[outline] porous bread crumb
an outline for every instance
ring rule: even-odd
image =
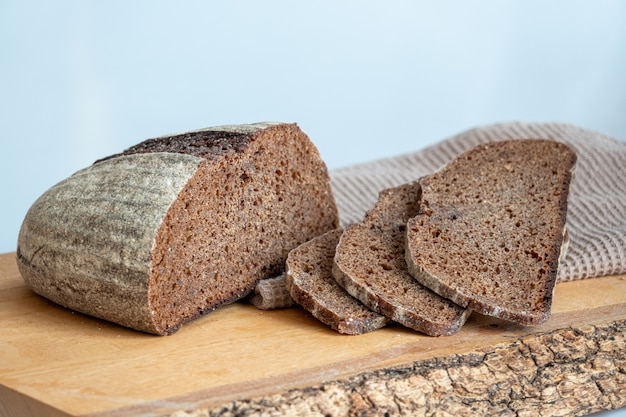
[[[155,312],[155,321],[166,331],[189,319],[246,296],[261,279],[272,277],[284,271],[284,264],[290,250],[312,238],[338,226],[338,217],[333,198],[329,190],[326,169],[312,144],[301,130],[293,125],[283,125],[279,128],[268,128],[243,140],[239,135],[228,136],[226,142],[234,140],[234,145],[207,143],[206,134],[200,131],[197,135],[202,144],[197,146],[186,145],[188,149],[207,157],[169,210],[159,231],[153,257],[150,290],[150,302]],[[221,138],[224,132],[217,132],[216,136]]]

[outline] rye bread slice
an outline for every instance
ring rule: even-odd
[[[409,273],[405,261],[405,246],[406,222],[418,212],[419,200],[421,189],[419,183],[415,182],[380,192],[377,203],[366,215],[361,223],[348,226],[343,233],[337,246],[332,271],[335,279],[349,294],[358,299],[369,308],[399,323],[432,336],[449,335],[458,331],[469,316],[470,310],[463,308],[436,294],[416,281]]]
[[[138,330],[162,335],[174,333],[183,323],[247,295],[259,280],[283,273],[288,252],[311,238],[338,227],[338,215],[326,167],[313,143],[295,123],[257,123],[248,125],[222,126],[147,140],[119,154],[100,160],[49,189],[32,205],[23,222],[18,239],[17,264],[26,283],[36,292],[63,306]]]
[[[525,325],[539,325],[549,318],[558,265],[564,237],[569,187],[576,159],[574,151],[566,145],[555,141],[530,139],[497,142],[481,145],[461,155],[433,174],[421,179],[422,193],[420,213],[408,221],[406,256],[409,269],[416,279],[439,294],[475,311]]]
[[[292,298],[315,317],[322,322],[340,333],[354,335],[369,332],[385,326],[388,322],[387,318],[368,309],[359,301],[348,294],[332,277],[332,268],[335,249],[342,233],[341,229],[328,232],[305,243],[294,249],[289,253],[286,264],[286,286]]]

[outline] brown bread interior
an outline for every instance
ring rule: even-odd
[[[290,250],[308,240],[338,226],[338,216],[326,169],[315,147],[296,125],[280,124],[249,135],[223,131],[190,133],[177,137],[152,139],[130,149],[124,153],[149,152],[174,152],[187,153],[205,158],[170,208],[158,232],[153,253],[149,287],[149,299],[156,326],[164,334],[172,333],[184,322],[248,295],[258,280],[277,275],[284,270],[284,263]]]

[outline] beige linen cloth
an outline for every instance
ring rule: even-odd
[[[597,132],[581,128],[570,124],[513,122],[474,128],[418,151],[380,160],[333,170],[330,173],[334,192],[340,215],[341,226],[361,221],[366,212],[374,205],[381,190],[413,181],[436,170],[458,155],[482,143],[501,140],[535,138],[555,140],[569,144],[576,150],[578,157],[575,173],[570,189],[567,218],[567,227],[570,240],[567,254],[560,265],[557,278],[559,282],[626,273],[626,143]],[[259,283],[251,300],[258,308],[267,309],[285,307],[293,304],[288,294],[282,276],[275,279],[264,280]]]

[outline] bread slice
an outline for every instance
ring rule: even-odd
[[[313,143],[295,124],[260,123],[249,125],[225,126],[147,140],[119,154],[99,161],[54,186],[40,197],[28,211],[18,237],[17,262],[26,283],[36,292],[66,307],[142,331],[158,334],[171,334],[187,321],[248,294],[259,280],[280,274],[290,250],[311,238],[338,227],[338,215],[326,167]]]
[[[289,253],[287,260],[286,286],[292,298],[319,320],[340,333],[354,335],[369,332],[385,326],[388,322],[387,318],[368,309],[360,302],[351,296],[341,287],[337,283],[332,276],[332,268],[335,249],[342,233],[341,229],[326,233],[303,244]]]
[[[349,293],[371,309],[380,313],[399,323],[432,336],[449,335],[458,331],[469,316],[470,311],[457,305],[450,301],[441,297],[419,283],[409,274],[405,261],[405,246],[406,222],[418,212],[419,200],[421,193],[420,185],[416,182],[382,191],[375,206],[368,212],[362,222],[347,227],[337,245],[333,268],[333,274],[338,283]]]
[[[524,325],[535,325],[545,322],[549,318],[554,287],[565,229],[568,193],[576,156],[573,150],[566,145],[555,141],[530,139],[497,142],[481,145],[461,155],[443,168],[421,180],[422,194],[420,213],[408,222],[406,256],[409,269],[416,279],[439,294],[475,311],[509,320]]]

